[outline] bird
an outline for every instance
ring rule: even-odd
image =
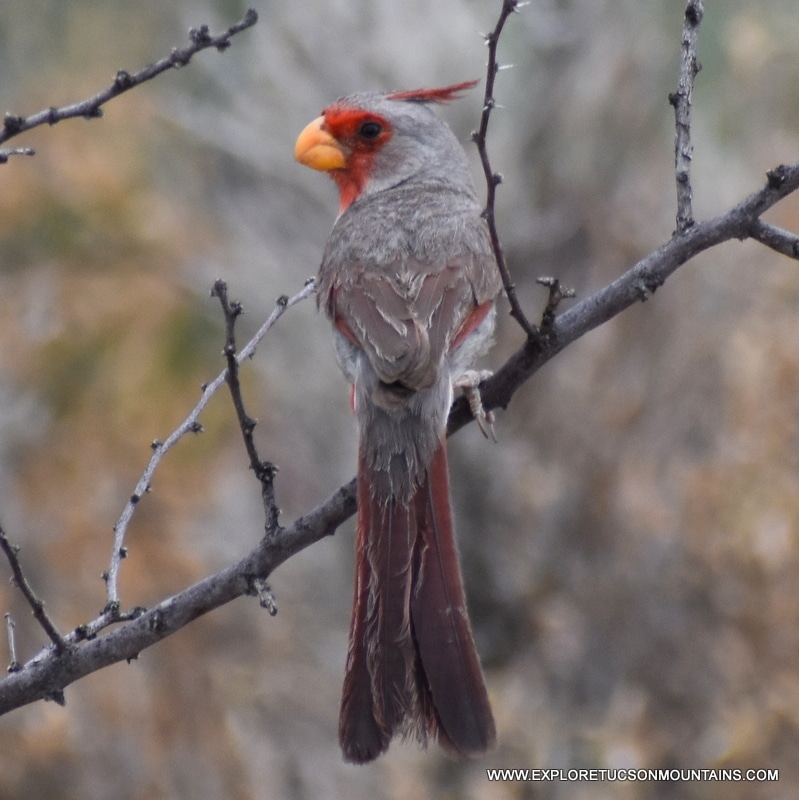
[[[491,343],[501,280],[464,148],[433,107],[454,100],[478,82],[470,81],[444,87],[390,92],[365,91],[337,99],[301,131],[294,148],[296,161],[331,176],[339,191],[340,208],[323,252],[317,282],[317,302],[333,323],[337,360],[351,386],[351,403],[358,427],[357,505],[355,586],[339,724],[339,741],[345,761],[363,765],[384,753],[395,735],[426,745],[434,739],[453,758],[478,757],[496,745],[496,728],[468,614],[453,528],[446,447],[446,423],[457,386],[472,394],[483,373],[470,368]]]

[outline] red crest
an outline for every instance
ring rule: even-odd
[[[474,87],[480,82],[476,80],[472,80],[444,87],[428,89],[420,89],[395,92],[388,95],[388,99],[393,100],[403,100],[412,102],[429,103],[444,103],[452,101],[459,98],[461,93]]]

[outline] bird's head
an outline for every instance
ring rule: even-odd
[[[454,180],[471,186],[464,151],[449,128],[428,106],[435,103],[444,103],[456,99],[462,91],[472,88],[476,80],[439,88],[386,93],[360,93],[341,98],[323,110],[322,114],[302,131],[295,144],[295,158],[300,163],[317,170],[327,172],[336,183],[339,189],[342,211],[358,199],[419,176],[436,180]]]

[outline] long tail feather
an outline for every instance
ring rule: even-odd
[[[493,746],[496,738],[495,726],[467,613],[452,524],[445,442],[441,442],[428,471],[428,479],[419,489],[414,500],[418,530],[415,577],[411,600],[411,618],[424,676],[429,688],[439,727],[439,742],[456,756],[478,756]]]
[[[356,551],[356,586],[339,726],[339,738],[346,760],[361,763],[371,760],[386,750],[394,733],[404,730],[406,718],[412,718],[415,701],[414,668],[415,650],[411,634],[410,618],[411,564],[416,535],[416,522],[409,504],[374,496],[370,489],[369,472],[362,457],[359,466],[358,491],[359,506]]]
[[[339,726],[339,739],[345,760],[356,763],[363,763],[375,758],[387,749],[391,735],[380,726],[375,717],[370,678],[367,664],[366,621],[372,575],[370,563],[365,554],[370,527],[368,503],[359,502],[356,547],[355,592],[350,628],[348,652],[344,681]],[[358,488],[359,497],[362,492],[361,480],[359,475]]]
[[[394,734],[414,735],[423,745],[433,735],[452,756],[479,756],[495,743],[495,727],[467,613],[452,525],[445,446],[442,442],[412,500],[404,501],[376,496],[371,488],[373,481],[362,454],[359,463],[355,595],[339,726],[340,742],[346,761],[366,763],[386,751]]]

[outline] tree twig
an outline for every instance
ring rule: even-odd
[[[67,646],[66,642],[45,610],[44,603],[34,592],[24,573],[18,556],[19,548],[9,541],[1,524],[0,527],[0,548],[4,552],[12,570],[13,582],[20,590],[32,610],[34,616],[52,642],[57,655],[63,654]],[[12,652],[12,665],[16,659]],[[9,642],[12,643],[12,637],[9,633]]]
[[[153,476],[164,455],[188,433],[201,431],[202,427],[199,421],[199,416],[211,398],[225,381],[227,376],[227,368],[210,383],[205,385],[200,400],[181,424],[163,441],[156,440],[152,445],[153,453],[148,464],[139,480],[114,529],[114,541],[109,569],[103,576],[106,582],[106,609],[113,614],[120,609],[120,601],[118,591],[118,577],[121,561],[127,553],[124,544],[127,528],[139,502],[150,487]],[[311,278],[305,284],[303,289],[292,297],[277,303],[275,308],[257,332],[239,353],[236,359],[238,364],[252,357],[259,343],[270,329],[287,310],[313,294],[315,290],[315,282]]]
[[[26,156],[31,156],[35,155],[35,149],[28,147],[23,147],[19,148],[5,149],[0,148],[0,164],[7,163],[10,157],[19,155]]]
[[[6,612],[5,615],[7,638],[9,654],[9,664],[7,671],[11,673],[19,671],[21,667],[16,654],[15,635],[14,631],[15,625],[10,613]]]
[[[487,191],[486,204],[483,214],[489,230],[490,239],[500,274],[510,306],[510,314],[518,323],[528,337],[535,336],[538,330],[528,320],[517,298],[515,287],[508,270],[496,224],[495,204],[496,200],[496,189],[502,180],[502,175],[494,172],[490,162],[487,146],[487,135],[491,112],[496,106],[494,95],[495,78],[501,67],[497,58],[498,43],[506,21],[522,4],[515,0],[503,0],[500,15],[493,31],[485,35],[488,52],[486,80],[483,104],[479,127],[471,136],[477,148],[485,176]]]
[[[691,120],[692,98],[695,79],[701,67],[697,57],[698,32],[704,13],[702,0],[688,0],[684,16],[680,71],[677,91],[669,95],[669,100],[675,110],[675,170],[677,197],[677,207],[676,224],[677,232],[682,233],[695,224],[692,205],[693,197],[691,178],[691,164],[693,156],[693,145],[691,137]]]
[[[227,361],[226,380],[229,388],[247,453],[250,461],[250,466],[260,484],[265,516],[265,534],[269,535],[275,532],[278,526],[279,510],[275,501],[274,482],[278,469],[275,464],[261,459],[256,447],[253,434],[257,421],[248,415],[244,405],[239,378],[239,363],[236,356],[235,322],[243,310],[240,302],[229,302],[226,282],[220,279],[215,282],[211,295],[218,298],[222,307],[226,324],[226,340],[223,352]],[[285,307],[289,300],[285,295],[277,299],[277,308]]]
[[[25,117],[10,113],[5,114],[0,132],[0,144],[24,132],[45,124],[52,125],[70,118],[81,117],[89,119],[102,117],[102,106],[112,99],[168,70],[182,67],[188,64],[195,54],[207,48],[215,48],[221,52],[229,47],[232,36],[256,24],[259,15],[250,8],[241,20],[219,35],[211,35],[207,24],[189,30],[190,44],[182,48],[174,48],[169,55],[133,73],[122,70],[118,71],[111,85],[92,96],[81,101],[60,107],[51,107]],[[7,161],[10,155],[20,154],[33,155],[29,147],[16,150],[0,150],[0,163]]]
[[[760,219],[756,219],[750,227],[749,234],[752,238],[781,254],[794,259],[799,259],[799,235],[767,223]]]

